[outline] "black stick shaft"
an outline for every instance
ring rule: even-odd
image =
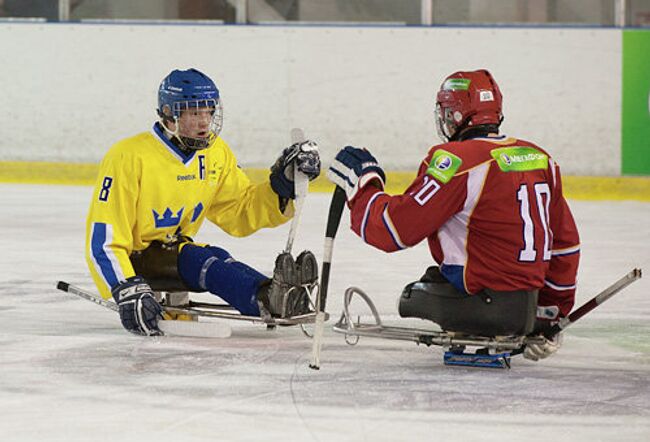
[[[331,201],[326,229],[326,237],[334,239],[338,230],[340,224],[342,212],[345,205],[346,199],[345,191],[341,187],[337,186],[336,187]]]
[[[324,312],[325,310],[329,283],[329,279],[333,249],[333,242],[339,227],[346,200],[345,191],[337,186],[334,192],[330,205],[326,229],[323,264],[322,263],[321,283],[319,295],[319,311]]]
[[[80,288],[63,281],[57,281],[57,289],[66,292],[73,294],[90,301],[109,309],[115,311],[119,311],[117,305],[113,302],[108,301],[98,296],[94,296],[94,295]]]

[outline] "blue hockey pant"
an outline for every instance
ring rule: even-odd
[[[178,271],[181,278],[188,287],[195,291],[207,291],[220,297],[244,315],[259,316],[260,312],[257,302],[257,293],[261,284],[270,279],[251,267],[234,259],[226,250],[213,246],[203,247],[187,243],[182,249],[178,257]]]

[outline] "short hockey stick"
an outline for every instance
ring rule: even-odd
[[[87,300],[95,303],[101,306],[119,313],[119,308],[114,302],[108,301],[98,296],[92,294],[80,288],[63,281],[57,281],[57,289],[65,292],[73,294]]]
[[[198,337],[221,338],[226,338],[230,336],[232,332],[231,328],[228,324],[213,322],[203,322],[172,320],[161,320],[157,323],[161,331],[166,334],[179,336]],[[57,281],[57,289],[62,291],[73,294],[89,301],[116,312],[119,312],[119,308],[114,302],[108,301],[92,293],[86,291],[78,287],[62,281]]]
[[[291,253],[293,244],[298,228],[305,199],[307,195],[309,182],[308,178],[303,172],[299,171],[297,166],[294,164],[294,190],[295,194],[294,207],[294,215],[292,219],[286,246],[284,252]],[[291,140],[293,146],[306,140],[303,130],[298,128],[291,129]]]
[[[316,305],[317,313],[314,329],[314,334],[312,348],[312,355],[309,367],[316,370],[320,369],[320,355],[322,344],[322,338],[324,330],[325,311],[329,281],[330,268],[333,250],[333,244],[340,222],[343,210],[346,200],[346,195],[344,190],[337,186],[335,189],[331,202],[327,222],[325,238],[320,289]]]
[[[636,268],[606,288],[594,297],[569,314],[568,316],[563,318],[544,333],[544,335],[547,339],[551,339],[558,334],[573,324],[588,313],[592,311],[598,306],[613,296],[621,291],[629,285],[642,277],[642,269]],[[513,356],[524,352],[526,346],[525,342],[522,347],[512,352]]]
[[[642,270],[637,267],[591,299],[562,319],[549,330],[545,335],[549,339],[573,324],[585,315],[635,281],[642,277]]]

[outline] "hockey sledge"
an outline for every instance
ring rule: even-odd
[[[491,368],[510,368],[511,357],[523,353],[526,345],[534,343],[542,344],[544,338],[537,336],[502,336],[490,337],[470,335],[440,330],[384,325],[374,304],[366,293],[357,287],[350,287],[344,292],[343,310],[339,320],[333,327],[334,331],[345,335],[346,343],[356,346],[361,336],[397,340],[410,341],[428,346],[434,345],[443,347],[444,351],[443,361],[445,365]],[[634,269],[567,316],[552,328],[549,338],[565,329],[583,316],[642,276],[641,269]],[[350,311],[350,304],[356,294],[369,308],[372,318],[371,322],[363,322],[359,319],[355,322]]]
[[[234,308],[227,304],[221,304],[193,301],[186,295],[183,303],[179,303],[173,298],[176,293],[166,294],[162,293],[160,302],[165,314],[165,320],[159,321],[160,328],[166,334],[183,336],[204,337],[218,337],[223,338],[231,336],[231,328],[228,322],[235,320],[265,325],[269,329],[273,329],[278,326],[300,326],[302,331],[306,336],[311,337],[311,333],[304,327],[315,322],[316,310],[307,314],[286,318],[266,318],[239,314]],[[117,305],[113,302],[104,299],[99,295],[63,281],[57,281],[57,288],[63,292],[70,293],[114,311],[118,311]],[[310,292],[310,303],[317,295],[319,285],[315,284]],[[199,318],[210,318],[220,320],[217,322],[199,322]]]
[[[350,287],[344,292],[343,310],[339,320],[333,327],[334,331],[345,335],[346,342],[351,345],[356,345],[361,337],[370,337],[409,341],[428,346],[434,345],[443,347],[445,351],[443,360],[446,365],[456,365],[491,368],[509,368],[512,353],[520,349],[528,342],[543,342],[542,338],[529,338],[522,336],[484,337],[431,329],[393,326],[384,325],[374,304],[368,295],[358,287]],[[351,301],[356,294],[367,306],[371,312],[372,320],[368,322],[354,321],[350,309]]]

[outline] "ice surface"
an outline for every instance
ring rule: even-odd
[[[442,366],[442,350],[401,342],[363,338],[357,346],[349,346],[327,326],[320,372],[307,368],[312,344],[294,327],[270,332],[259,326],[236,323],[230,339],[140,338],[124,332],[115,313],[54,289],[58,279],[94,290],[84,259],[85,218],[92,189],[85,187],[4,185],[0,185],[0,224],[2,228],[0,272],[0,441],[198,441],[203,440],[368,441],[646,441],[650,440],[650,274],[604,304],[567,331],[564,346],[556,356],[538,363],[515,357],[511,371]],[[580,304],[636,266],[650,270],[650,204],[627,202],[570,202],[581,232],[582,250],[578,300]],[[340,313],[343,289],[356,284],[371,294],[381,314],[396,323],[396,299],[403,285],[419,276],[431,260],[425,246],[389,255],[364,246],[348,229],[345,218],[335,243],[328,310],[336,320]],[[288,225],[243,239],[232,238],[207,223],[197,240],[224,246],[236,257],[270,274],[274,257],[285,245]],[[310,194],[293,251],[309,248],[321,257],[329,194]]]

